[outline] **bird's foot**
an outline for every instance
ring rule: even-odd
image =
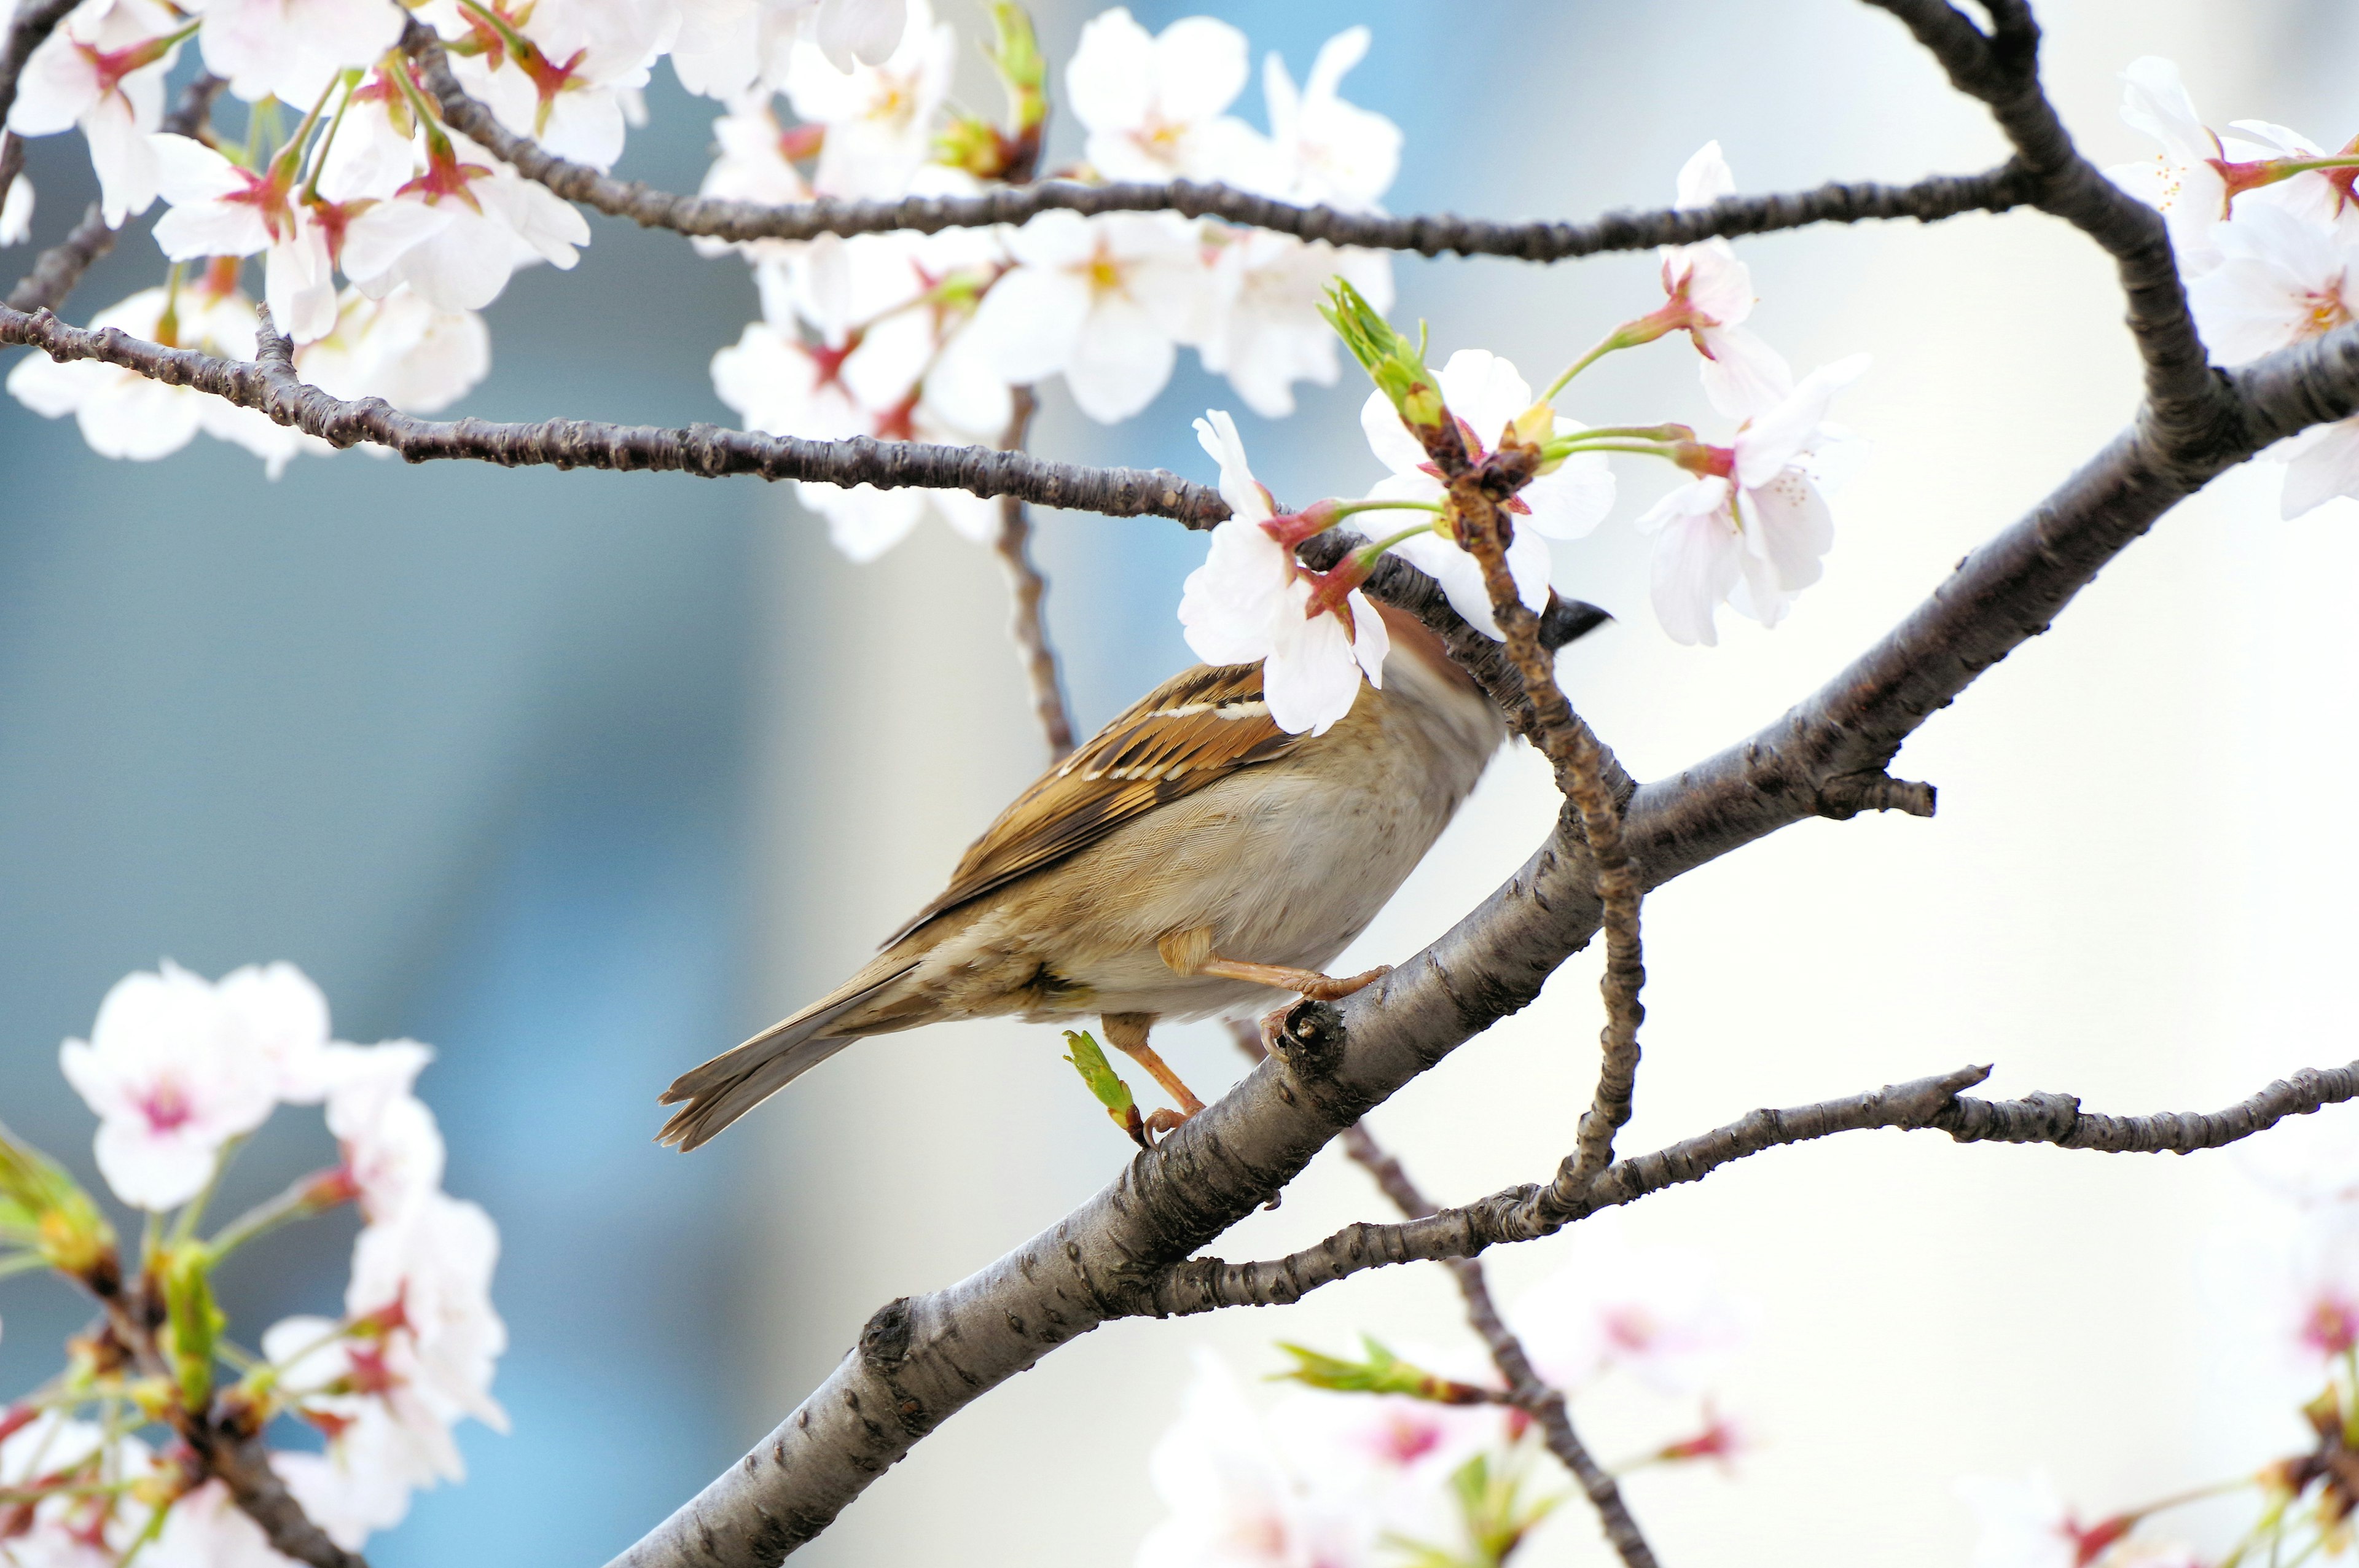
[[[1259,964],[1215,957],[1206,959],[1194,972],[1288,990],[1310,1000],[1327,1001],[1340,1000],[1390,974],[1392,967],[1386,964],[1353,976],[1337,977],[1294,967]]]

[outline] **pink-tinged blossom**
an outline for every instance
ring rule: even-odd
[[[117,1195],[132,1206],[160,1212],[190,1200],[207,1184],[224,1144],[258,1128],[276,1104],[272,1072],[239,1011],[216,986],[168,962],[158,973],[137,972],[116,983],[103,1001],[89,1041],[68,1040],[60,1049],[60,1065],[67,1079],[101,1119],[94,1148],[99,1169]]]
[[[936,23],[928,0],[909,0],[907,29],[890,56],[875,65],[855,63],[848,70],[832,62],[820,43],[799,44],[787,70],[785,89],[797,114],[805,122],[825,125],[825,133],[813,179],[815,191],[823,196],[886,199],[901,196],[929,155],[957,57],[957,37],[949,22]]]
[[[329,1046],[330,1015],[326,999],[316,984],[292,964],[282,961],[263,966],[246,965],[223,977],[216,988],[220,1000],[231,1011],[265,1067],[275,1099],[288,1104],[317,1104],[327,1093],[335,1068]]]
[[[278,330],[299,344],[322,336],[333,326],[337,294],[327,237],[306,210],[291,200],[297,170],[291,162],[277,163],[259,173],[231,162],[218,151],[185,135],[160,134],[151,138],[159,170],[159,192],[170,207],[153,230],[159,248],[174,261],[266,253],[266,299]]]
[[[448,1420],[388,1364],[387,1336],[359,1337],[331,1319],[299,1315],[275,1323],[262,1336],[263,1354],[277,1368],[279,1390],[295,1411],[330,1435],[323,1453],[283,1452],[272,1454],[272,1465],[312,1519],[348,1550],[358,1551],[372,1532],[397,1525],[406,1517],[412,1491],[465,1476]]]
[[[1216,409],[1194,425],[1201,447],[1221,467],[1220,491],[1233,513],[1213,529],[1206,562],[1187,579],[1179,612],[1190,647],[1210,664],[1264,664],[1264,697],[1272,720],[1288,732],[1321,733],[1350,712],[1363,675],[1378,688],[1389,643],[1383,621],[1358,589],[1345,596],[1343,610],[1311,612],[1314,587],[1291,553],[1294,540],[1282,541],[1264,525],[1276,516],[1271,497],[1250,472],[1234,419]]]
[[[1978,1529],[1970,1568],[2089,1568],[2101,1561],[2119,1562],[2119,1555],[2109,1555],[2125,1535],[2133,1521],[2121,1516],[2084,1525],[2061,1499],[2045,1473],[2036,1471],[2022,1480],[1966,1476],[1956,1483],[1955,1491],[1973,1515]]]
[[[382,1338],[385,1366],[449,1422],[467,1415],[504,1433],[507,1417],[489,1394],[496,1358],[506,1349],[506,1331],[488,1294],[498,1251],[497,1227],[479,1205],[431,1191],[394,1217],[366,1226],[356,1241],[345,1306],[352,1316],[397,1319]]]
[[[212,1479],[174,1499],[158,1538],[140,1551],[136,1560],[144,1568],[293,1568],[293,1562],[273,1550],[259,1526],[239,1508],[223,1481]]]
[[[1792,391],[1794,378],[1785,361],[1758,336],[1742,326],[1756,302],[1750,273],[1726,240],[1715,237],[1690,245],[1659,248],[1661,283],[1669,300],[1663,313],[1678,318],[1673,324],[1687,330],[1702,359],[1700,373],[1707,397],[1723,416],[1735,418],[1776,402]],[[1734,179],[1717,140],[1708,143],[1681,168],[1676,206],[1686,211],[1708,206],[1734,192]]]
[[[179,21],[170,9],[151,0],[84,0],[27,59],[6,123],[20,136],[52,135],[77,125],[82,130],[100,184],[103,217],[111,228],[147,210],[157,195],[158,168],[147,136],[161,122],[166,76],[177,58]]]
[[[1332,247],[1262,229],[1214,230],[1216,253],[1209,276],[1210,305],[1199,351],[1205,368],[1224,374],[1247,406],[1266,417],[1283,417],[1295,412],[1294,382],[1333,385],[1339,375],[1335,334],[1317,311],[1330,280],[1342,276],[1381,313],[1393,300],[1391,260],[1380,253]]]
[[[1716,643],[1715,611],[1723,600],[1768,627],[1779,622],[1798,592],[1817,580],[1833,537],[1832,517],[1821,492],[1821,451],[1849,439],[1823,418],[1835,395],[1865,370],[1869,358],[1861,354],[1816,370],[1778,403],[1760,411],[1739,430],[1732,448],[1697,447],[1680,460],[1699,477],[1668,494],[1637,521],[1640,530],[1656,534],[1651,595],[1659,622],[1675,642],[1710,645]]]
[[[1136,1559],[1139,1568],[1359,1568],[1378,1561],[1376,1538],[1369,1519],[1339,1501],[1321,1497],[1288,1469],[1233,1376],[1210,1352],[1200,1352],[1180,1418],[1157,1444],[1149,1458],[1149,1479],[1169,1514],[1149,1529]]]
[[[471,38],[481,52],[452,56],[452,70],[462,86],[486,104],[507,129],[534,139],[551,153],[604,170],[619,157],[650,66],[673,22],[669,9],[640,0],[544,0],[511,6],[506,0],[435,0],[421,10],[446,38]]]
[[[1552,563],[1548,538],[1570,539],[1587,535],[1612,507],[1614,481],[1602,453],[1574,454],[1555,470],[1531,481],[1506,507],[1514,529],[1506,561],[1523,603],[1536,611],[1546,607]],[[1436,379],[1471,453],[1479,460],[1533,401],[1530,387],[1509,361],[1483,350],[1461,350],[1437,373]],[[1372,393],[1361,410],[1361,426],[1373,452],[1393,473],[1371,488],[1368,499],[1440,503],[1447,491],[1424,449],[1382,393]],[[1469,552],[1437,532],[1407,540],[1393,549],[1440,583],[1456,611],[1476,629],[1494,638],[1500,636],[1480,564]],[[1576,433],[1583,427],[1561,417],[1555,422],[1558,435]],[[1378,513],[1376,525],[1387,517],[1408,514]]]
[[[379,298],[404,283],[440,310],[478,310],[498,296],[515,268],[539,259],[568,270],[578,261],[577,247],[589,243],[589,228],[578,211],[542,186],[530,182],[462,136],[431,152],[427,171],[406,183],[396,199],[373,205],[350,220],[340,256],[347,277],[366,295]]]
[[[439,1190],[446,1162],[446,1148],[432,1113],[412,1092],[416,1076],[430,1058],[431,1050],[412,1041],[395,1041],[366,1048],[341,1044],[334,1048],[334,1081],[326,1097],[325,1115],[329,1130],[338,1141],[344,1171],[353,1184],[364,1217],[372,1225],[397,1222]]]
[[[1088,133],[1084,155],[1099,175],[1113,180],[1166,181],[1176,178],[1235,183],[1253,188],[1270,175],[1271,155],[1267,140],[1225,111],[1243,90],[1250,71],[1247,40],[1235,27],[1208,16],[1185,17],[1151,36],[1121,6],[1086,22],[1066,71],[1067,101]]]
[[[116,1497],[49,1496],[10,1518],[10,1533],[0,1539],[0,1560],[14,1568],[117,1568],[146,1521],[147,1510]],[[147,1444],[133,1436],[110,1437],[102,1426],[49,1411],[38,1415],[0,1441],[0,1487],[17,1488],[71,1471],[103,1483],[142,1480],[156,1469]]]
[[[1746,1314],[1723,1292],[1708,1258],[1688,1248],[1631,1245],[1617,1227],[1593,1231],[1585,1226],[1575,1237],[1563,1266],[1518,1298],[1506,1315],[1545,1380],[1560,1389],[1580,1389],[1613,1370],[1625,1370],[1662,1393],[1693,1393],[1711,1380],[1747,1336]]]
[[[1171,213],[1113,214],[1092,219],[1064,210],[1039,213],[1008,239],[1016,266],[984,296],[973,326],[983,351],[1006,382],[1023,385],[1061,373],[1082,412],[1103,423],[1115,423],[1140,412],[1169,382],[1179,343],[1201,339],[1208,300],[1198,240],[1193,226]]]
[[[1304,1390],[1280,1400],[1268,1414],[1268,1430],[1284,1464],[1321,1499],[1343,1507],[1384,1534],[1432,1544],[1454,1541],[1463,1534],[1463,1520],[1449,1484],[1451,1476],[1477,1454],[1502,1450],[1509,1440],[1509,1416],[1499,1405],[1449,1405],[1401,1396],[1373,1396]],[[1410,1346],[1402,1353],[1413,1363],[1478,1383],[1492,1380],[1478,1368],[1448,1365],[1450,1358]]]
[[[405,287],[375,300],[350,287],[340,295],[336,320],[328,334],[298,349],[297,367],[304,381],[342,399],[380,397],[397,408],[420,414],[439,412],[473,388],[489,371],[489,336],[482,318],[473,312],[440,310]]]
[[[202,12],[199,41],[208,70],[226,80],[233,94],[250,103],[274,96],[299,110],[319,100],[341,70],[371,66],[399,40],[403,13],[391,0],[206,0],[187,8]]]
[[[1265,61],[1264,92],[1269,113],[1274,157],[1267,180],[1256,180],[1255,189],[1275,186],[1275,192],[1298,202],[1373,211],[1397,175],[1403,137],[1398,126],[1382,114],[1348,103],[1340,97],[1341,79],[1366,55],[1372,37],[1366,27],[1355,27],[1332,37],[1320,49],[1306,81],[1299,91],[1275,51]]]
[[[318,193],[327,201],[347,204],[390,200],[422,169],[425,161],[408,108],[398,87],[380,68],[358,84],[340,109],[343,118],[321,162]]]
[[[24,243],[28,238],[35,208],[35,189],[28,177],[19,172],[0,199],[0,249]]]

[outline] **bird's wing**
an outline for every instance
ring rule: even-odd
[[[1311,738],[1284,731],[1269,718],[1262,689],[1262,665],[1257,665],[1191,667],[1149,694],[1022,794],[966,852],[943,893],[886,943],[897,942],[940,914],[1093,844],[1121,826],[1164,804],[1184,797],[1245,768],[1282,756]]]

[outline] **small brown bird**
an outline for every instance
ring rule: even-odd
[[[966,852],[945,892],[888,941],[877,957],[825,998],[676,1079],[660,1100],[680,1105],[659,1136],[685,1150],[696,1148],[788,1082],[860,1038],[944,1021],[1016,1014],[1037,1022],[1100,1015],[1108,1043],[1135,1058],[1177,1102],[1180,1113],[1158,1109],[1147,1125],[1164,1131],[1202,1104],[1147,1044],[1152,1024],[1269,1007],[1274,990],[1332,1000],[1382,976],[1384,968],[1338,979],[1321,971],[1367,925],[1439,837],[1506,737],[1501,714],[1419,621],[1380,604],[1392,642],[1381,690],[1364,688],[1348,715],[1321,736],[1286,733],[1266,714],[1260,665],[1196,666],[1166,682],[1027,789]]]

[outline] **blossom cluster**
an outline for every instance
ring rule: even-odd
[[[1233,418],[1216,410],[1196,427],[1233,514],[1215,528],[1205,566],[1189,578],[1179,611],[1191,648],[1212,663],[1263,661],[1271,718],[1289,730],[1322,731],[1351,710],[1362,674],[1380,687],[1384,633],[1357,589],[1382,555],[1395,552],[1438,581],[1456,612],[1484,635],[1501,636],[1482,565],[1468,546],[1434,450],[1439,439],[1475,466],[1513,446],[1527,449],[1536,467],[1506,507],[1511,530],[1503,560],[1520,602],[1536,612],[1547,605],[1553,567],[1549,540],[1584,536],[1612,510],[1616,493],[1609,452],[1668,459],[1689,477],[1636,520],[1654,539],[1651,598],[1659,624],[1679,643],[1713,644],[1721,603],[1773,627],[1821,573],[1833,529],[1824,495],[1861,443],[1827,419],[1834,396],[1866,369],[1866,355],[1850,356],[1797,380],[1785,359],[1745,325],[1755,303],[1749,272],[1723,239],[1661,249],[1661,306],[1616,328],[1537,398],[1513,362],[1483,350],[1460,350],[1438,372],[1344,279],[1333,285],[1330,318],[1379,384],[1362,407],[1362,425],[1374,457],[1389,471],[1355,501],[1326,500],[1285,514],[1249,470]],[[1677,332],[1697,349],[1702,392],[1718,414],[1738,424],[1728,446],[1704,443],[1684,424],[1590,427],[1557,413],[1556,399],[1595,360]],[[1377,540],[1321,574],[1296,560],[1295,546],[1346,517],[1364,513],[1427,514],[1397,534],[1376,526]],[[1734,189],[1720,145],[1710,143],[1690,160],[1678,179],[1680,206],[1706,205]]]
[[[2161,144],[2155,158],[2107,170],[2116,181],[2162,211],[2199,330],[2217,364],[2234,367],[2306,341],[2359,319],[2359,205],[2353,186],[2359,174],[2359,137],[2332,154],[2296,130],[2260,120],[2235,120],[2223,135],[2201,120],[2172,61],[2148,56],[2126,70],[2123,119]],[[2287,466],[2280,509],[2290,519],[2337,497],[2359,497],[2359,416],[2312,427],[2267,453]]]
[[[1336,275],[1388,303],[1392,275],[1386,256],[1167,212],[1082,215],[1050,210],[1020,226],[743,244],[756,273],[764,313],[712,365],[717,394],[752,427],[780,435],[998,444],[1010,420],[1011,389],[1060,377],[1083,414],[1108,424],[1137,415],[1167,384],[1184,346],[1263,416],[1290,415],[1298,381],[1332,385],[1339,373],[1333,341],[1318,315],[1322,290]],[[1266,134],[1230,113],[1252,72],[1246,36],[1212,17],[1186,17],[1153,35],[1119,7],[1087,22],[1065,73],[1066,104],[1085,133],[1085,166],[1063,173],[1085,179],[1217,182],[1296,201],[1373,210],[1397,172],[1401,135],[1389,120],[1341,99],[1340,81],[1370,45],[1361,27],[1329,39],[1299,86],[1274,53],[1264,63]],[[963,195],[1033,173],[1046,105],[1044,76],[1026,25],[1001,6],[998,63],[1014,107],[1014,128],[1003,132],[953,113],[948,97],[958,38],[921,0],[910,0],[908,30],[889,58],[841,72],[809,44],[791,51],[777,82],[792,117],[784,119],[766,79],[714,125],[720,152],[702,193],[754,200]],[[833,541],[854,559],[870,559],[904,537],[928,510],[978,541],[995,527],[992,505],[966,493],[805,484],[801,497],[828,518]]]
[[[63,1074],[100,1119],[93,1152],[114,1195],[149,1217],[137,1257],[119,1260],[111,1227],[55,1164],[0,1132],[0,1273],[46,1262],[110,1304],[103,1330],[71,1340],[64,1372],[0,1411],[0,1562],[96,1568],[131,1554],[169,1568],[268,1568],[287,1562],[194,1459],[182,1436],[193,1423],[250,1434],[289,1414],[319,1433],[321,1447],[275,1449],[268,1461],[311,1519],[349,1550],[404,1518],[413,1491],[464,1476],[451,1429],[469,1417],[506,1430],[489,1389],[506,1333],[488,1297],[498,1235],[481,1207],[443,1192],[444,1142],[413,1084],[432,1053],[409,1040],[362,1046],[332,1040],[325,998],[286,963],[242,968],[213,983],[170,964],[122,979],[103,1000],[90,1036],[61,1047]],[[341,1314],[288,1317],[262,1331],[258,1357],[232,1350],[211,1287],[212,1273],[258,1234],[350,1203],[363,1217]],[[207,1201],[238,1148],[281,1105],[321,1107],[340,1161],[200,1239]]]
[[[1448,1351],[1399,1357],[1371,1342],[1366,1362],[1345,1362],[1288,1346],[1300,1387],[1261,1413],[1219,1358],[1201,1351],[1180,1416],[1150,1456],[1151,1481],[1170,1513],[1149,1530],[1138,1555],[1139,1568],[1190,1568],[1214,1562],[1231,1568],[1500,1568],[1561,1498],[1527,1414],[1505,1401],[1495,1374],[1475,1357]],[[1572,1398],[1609,1377],[1629,1378],[1685,1407],[1701,1392],[1747,1336],[1749,1313],[1719,1290],[1707,1259],[1683,1248],[1631,1246],[1613,1228],[1574,1238],[1566,1265],[1516,1301],[1506,1317],[1545,1382]],[[1726,1466],[1746,1442],[1705,1398],[1697,1427],[1636,1457],[1625,1468],[1711,1458]]]

